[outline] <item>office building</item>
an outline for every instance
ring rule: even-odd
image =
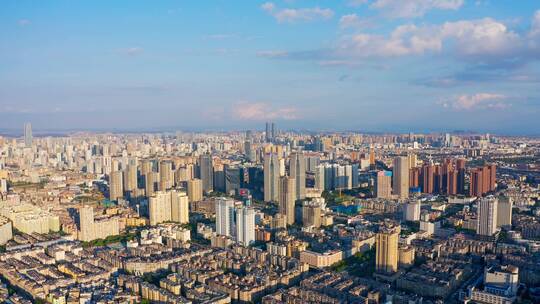
[[[269,202],[273,201],[274,202],[278,201],[279,195],[279,189],[280,167],[280,163],[277,155],[272,153],[273,154],[266,154],[264,158],[264,201]]]
[[[295,178],[296,186],[295,193],[296,191],[296,199],[300,200],[305,198],[306,194],[305,185],[306,187],[306,169],[305,165],[306,165],[304,154],[301,152],[293,152],[290,157],[290,176]]]
[[[296,182],[294,178],[285,176],[280,178],[279,185],[279,189],[278,212],[284,216],[288,225],[294,224],[295,220],[295,204],[296,192],[295,194],[296,186]]]
[[[403,156],[399,156],[394,159],[393,170],[393,192],[398,198],[403,199],[408,198],[409,194],[409,162],[407,157]]]

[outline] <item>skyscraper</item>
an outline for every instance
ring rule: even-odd
[[[271,142],[272,137],[270,136],[272,136],[271,131],[271,127],[269,122],[266,122],[265,136],[266,142]]]
[[[155,191],[155,185],[157,178],[157,172],[150,171],[144,175],[145,181],[145,187],[146,197],[149,197],[153,195]]]
[[[264,200],[267,202],[275,201],[274,202],[278,201],[279,195],[279,189],[280,167],[280,163],[277,155],[272,153],[273,154],[266,154],[264,158]]]
[[[388,274],[395,273],[398,269],[398,243],[400,231],[400,226],[393,226],[385,225],[380,227],[379,231],[376,235],[376,271],[380,273],[384,273]]]
[[[216,214],[216,233],[219,235],[229,236],[233,236],[235,231],[234,226],[234,200],[225,198],[221,198],[216,201],[216,208],[215,206]]]
[[[492,236],[497,230],[497,220],[498,216],[497,214],[498,200],[493,197],[480,198],[477,204],[478,219],[477,226],[477,234],[487,236]]]
[[[31,123],[25,123],[24,126],[24,137],[25,147],[30,148],[28,147],[32,147],[33,136],[32,133],[32,128]]]
[[[286,219],[288,225],[294,224],[295,220],[295,204],[296,192],[295,194],[296,184],[295,179],[291,177],[283,176],[279,181],[279,201],[278,212],[283,215]]]
[[[255,213],[254,209],[247,207],[243,207],[236,209],[236,241],[240,243],[245,246],[252,244],[255,240]]]
[[[118,200],[119,198],[123,198],[123,176],[121,171],[114,171],[110,173],[109,188],[109,199],[112,201]]]
[[[409,195],[409,162],[407,156],[399,156],[394,159],[393,170],[393,190],[394,194],[398,196],[401,199],[407,198]]]
[[[200,177],[202,181],[203,191],[207,193],[212,192],[214,183],[213,176],[214,176],[212,155],[208,154],[203,154],[199,156]]]
[[[306,192],[305,188],[306,182],[306,174],[305,163],[306,165],[304,154],[301,152],[296,152],[291,154],[290,159],[290,176],[295,178],[296,184],[296,199],[304,199],[306,195],[305,192]]]

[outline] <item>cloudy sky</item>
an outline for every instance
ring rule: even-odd
[[[227,129],[262,128],[265,120],[274,120],[282,127],[314,130],[409,131],[471,130],[511,134],[540,134],[540,2],[535,0],[295,0],[257,1],[253,0],[217,1],[48,1],[4,0],[0,5],[0,129],[21,129],[24,121],[30,121],[37,130],[87,129],[102,130],[197,129]]]

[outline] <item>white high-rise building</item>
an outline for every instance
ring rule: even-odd
[[[216,232],[218,235],[231,236],[232,238],[234,231],[235,233],[234,226],[234,208],[235,204],[233,199],[219,198],[221,199],[216,200]]]
[[[182,223],[182,224],[189,223],[189,201],[188,197],[185,192],[180,192],[173,190],[171,193],[171,220],[175,222]]]
[[[28,147],[32,147],[33,137],[32,132],[32,128],[31,123],[25,123],[24,126],[24,137],[25,147],[30,148]]]
[[[171,192],[157,191],[149,199],[149,211],[150,225],[156,225],[164,222],[171,221],[172,208],[171,201]]]
[[[404,219],[407,221],[418,221],[420,220],[421,210],[421,205],[420,201],[415,201],[411,202],[408,202],[408,203],[404,205],[404,210],[403,208],[404,214]]]
[[[252,244],[255,240],[255,213],[254,209],[247,207],[243,207],[236,210],[236,241],[246,246]]]
[[[497,229],[497,214],[498,200],[493,197],[487,197],[479,200],[477,204],[478,219],[477,226],[477,234],[487,236],[491,236],[496,233]]]
[[[325,169],[324,165],[318,165],[315,170],[315,183],[314,188],[319,190],[321,191],[325,190]]]
[[[401,199],[406,199],[409,195],[409,159],[405,156],[399,156],[394,159],[393,168],[393,193]]]
[[[279,197],[279,189],[280,167],[280,163],[277,155],[272,153],[273,154],[266,154],[264,158],[264,199],[266,202],[277,201]]]
[[[295,178],[296,186],[296,200],[304,199],[306,196],[306,192],[305,188],[306,182],[306,170],[305,166],[306,164],[304,154],[301,152],[293,152],[290,157],[290,176]]]

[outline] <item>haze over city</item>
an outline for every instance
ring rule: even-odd
[[[324,130],[357,130],[377,132],[439,131],[468,130],[507,134],[538,134],[539,97],[540,9],[537,1],[408,0],[404,1],[373,0],[307,1],[244,1],[2,1],[0,16],[0,128],[5,133],[19,130],[23,122],[32,121],[35,131],[88,130],[224,130],[253,128],[266,120],[278,120],[283,129]]]

